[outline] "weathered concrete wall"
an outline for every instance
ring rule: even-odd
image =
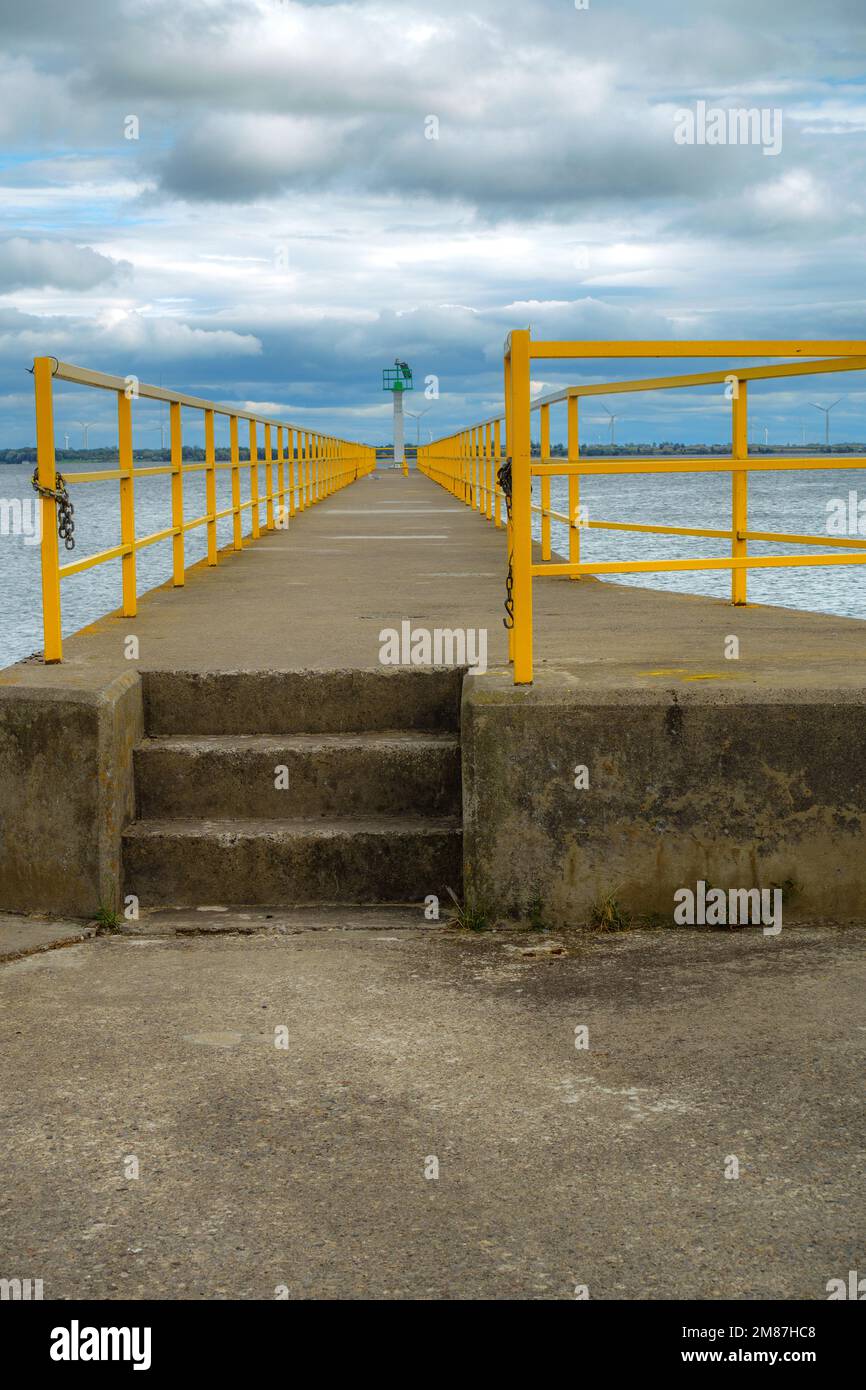
[[[0,686],[0,910],[90,917],[99,905],[120,907],[121,833],[134,813],[133,748],[143,735],[143,706],[140,675],[134,670],[113,676],[23,664],[4,672]]]
[[[718,888],[783,887],[784,920],[866,918],[866,695],[839,691],[755,691],[709,688],[594,690],[566,672],[545,672],[531,688],[513,686],[508,675],[467,676],[462,709],[465,882],[467,899],[504,915],[535,915],[554,925],[586,922],[593,903],[610,891],[634,914],[672,916],[676,888],[694,887],[699,878]],[[577,765],[587,766],[590,786],[579,791],[574,784]]]

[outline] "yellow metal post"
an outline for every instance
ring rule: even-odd
[[[259,473],[257,447],[257,422],[250,420],[249,426],[250,483],[251,487],[251,534],[254,539],[260,537],[261,525],[259,495]]]
[[[551,485],[549,476],[542,476],[540,489],[541,515],[542,560],[551,560],[551,521],[550,517],[551,497]],[[540,410],[540,457],[542,462],[550,461],[550,405],[543,405]]]
[[[214,411],[209,409],[205,411],[206,494],[207,534],[207,553],[208,565],[215,566],[218,562],[216,508],[216,470],[214,424]]]
[[[492,519],[494,504],[494,469],[492,445],[492,425],[488,422],[485,427],[484,442],[485,468],[485,485],[486,489],[485,500],[485,512],[488,519]]]
[[[236,552],[243,548],[242,532],[242,517],[240,499],[240,464],[238,430],[238,420],[236,416],[230,416],[230,423],[231,489],[232,501],[233,547]]]
[[[467,457],[468,479],[468,503],[474,510],[475,502],[475,433],[474,428],[470,428],[467,432]]]
[[[580,484],[579,474],[569,474],[568,483],[569,547],[569,561],[576,564],[580,563],[581,539],[579,526]],[[579,458],[579,402],[577,397],[569,396],[567,403],[567,456],[569,462],[577,462]],[[581,576],[574,575],[570,577],[576,580]]]
[[[295,516],[296,511],[296,495],[295,491],[296,485],[295,444],[295,432],[292,427],[288,427],[287,434],[287,450],[289,485],[289,517]]]
[[[274,530],[273,454],[271,427],[269,423],[264,425],[265,477],[266,509],[266,530]]]
[[[277,466],[276,519],[281,527],[285,527],[287,505],[285,498],[285,470],[284,447],[284,430],[282,426],[278,426],[276,430],[276,458]]]
[[[181,407],[179,403],[171,402],[170,408],[171,466],[171,481],[173,573],[173,583],[177,588],[185,584],[184,532],[184,502]]]
[[[748,474],[744,469],[732,472],[732,558],[747,556],[748,542],[737,535],[747,529]],[[748,449],[747,380],[735,378],[732,402],[732,457],[737,458],[747,458]],[[747,601],[747,571],[745,567],[731,570],[731,602],[736,605],[745,605]]]
[[[510,347],[506,351],[504,363],[504,391],[505,413],[505,452],[506,460],[511,460],[513,448],[512,397],[512,365]],[[506,548],[509,567],[511,567],[513,555],[513,531],[511,510],[505,497],[503,499],[506,509]],[[508,631],[509,662],[514,663],[514,629],[513,625]]]
[[[493,450],[492,469],[493,509],[494,523],[497,528],[502,528],[502,498],[497,479],[498,471],[501,459],[501,447],[500,420],[496,419],[493,426]]]
[[[42,497],[41,502],[41,557],[44,657],[45,662],[50,664],[62,661],[61,607],[60,594],[59,555],[56,504],[52,499]],[[37,458],[38,480],[41,486],[56,491],[56,472],[53,409],[53,387],[52,382],[53,358],[40,357],[34,360],[34,380],[37,444]]]
[[[118,447],[119,469],[122,475],[119,482],[121,544],[128,549],[121,559],[122,598],[122,613],[124,617],[135,617],[137,609],[133,453],[132,416],[132,401],[124,389],[117,392],[118,408]]]
[[[510,336],[511,379],[510,452],[512,460],[512,502],[514,633],[514,683],[531,683],[533,676],[533,607],[532,584],[531,489],[530,335],[528,330],[513,330]]]

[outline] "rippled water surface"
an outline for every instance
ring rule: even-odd
[[[587,506],[590,519],[676,525],[726,527],[730,521],[730,476],[722,474],[581,479],[581,502]],[[828,500],[858,490],[866,496],[863,475],[856,470],[830,472],[751,473],[749,481],[749,529],[821,534],[825,531]],[[0,667],[42,649],[39,549],[20,535],[0,535]],[[859,566],[753,571],[748,580],[750,601],[866,618],[866,571]],[[582,531],[582,559],[592,560],[706,557],[730,553],[725,541]],[[63,630],[67,635],[120,605],[120,561],[112,561],[62,582]],[[76,510],[76,559],[119,542],[118,484],[114,480],[71,488]],[[729,571],[627,576],[608,581],[722,597],[730,593]],[[136,486],[136,523],[139,536],[162,529],[169,522],[169,478],[140,479]],[[165,541],[138,553],[139,592],[165,582],[171,575],[171,545]],[[0,465],[0,499],[31,499],[30,466]],[[190,520],[204,512],[204,474],[196,473],[185,478],[185,516]],[[751,542],[750,551],[755,554],[814,554],[814,548]],[[186,534],[188,564],[202,558],[207,550],[204,527]],[[567,512],[567,482],[554,478],[551,489],[553,508]],[[230,504],[230,473],[226,470],[217,473],[218,510]],[[566,526],[553,522],[553,550],[567,552]],[[220,546],[231,540],[231,517],[217,523]],[[242,469],[243,497],[248,497],[249,470]],[[540,518],[534,516],[534,532],[540,535]]]

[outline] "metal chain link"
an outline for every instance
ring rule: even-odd
[[[38,467],[32,475],[32,485],[37,494],[46,499],[54,501],[57,507],[58,534],[68,551],[75,549],[74,528],[74,507],[71,501],[62,474],[56,474],[56,490],[45,488],[38,482]]]
[[[498,469],[497,479],[506,501],[507,518],[510,524],[512,513],[512,462],[510,458],[506,458]],[[507,630],[511,630],[514,624],[513,571],[513,551],[509,551],[506,581],[506,596],[504,605],[506,614],[503,624]]]

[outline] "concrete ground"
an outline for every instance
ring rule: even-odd
[[[108,616],[65,641],[63,666],[50,668],[27,662],[0,673],[0,685],[89,686],[107,673],[132,667],[206,670],[379,668],[380,631],[409,619],[416,627],[488,628],[490,666],[507,664],[507,634],[502,624],[506,560],[506,534],[421,474],[386,470],[338,492],[291,521],[288,531],[265,533],[239,553],[223,551],[216,569],[202,564],[189,571],[183,590],[165,586],[142,597],[136,619]],[[654,690],[697,680],[728,695],[750,697],[762,688],[860,690],[866,685],[866,648],[861,621],[770,607],[733,608],[720,600],[598,582],[547,578],[534,582],[536,671],[565,671],[592,687]],[[740,637],[740,660],[724,660],[724,641],[732,631]],[[140,639],[140,660],[127,660],[125,639],[131,632]]]
[[[866,928],[786,930],[776,939],[754,932],[668,931],[561,937],[568,954],[522,955],[520,942],[549,950],[547,938],[462,934],[395,911],[357,917],[351,909],[334,914],[200,915],[208,931],[267,926],[271,934],[177,937],[169,913],[136,929],[151,935],[105,937],[0,967],[0,1276],[43,1278],[46,1298],[271,1299],[282,1284],[291,1298],[570,1299],[581,1284],[593,1299],[825,1299],[827,1280],[865,1268],[862,1086],[866,1035]],[[589,1028],[589,1050],[575,1049],[575,1028]],[[173,924],[195,929],[196,914],[185,913]],[[725,1179],[733,1155],[740,1178]]]

